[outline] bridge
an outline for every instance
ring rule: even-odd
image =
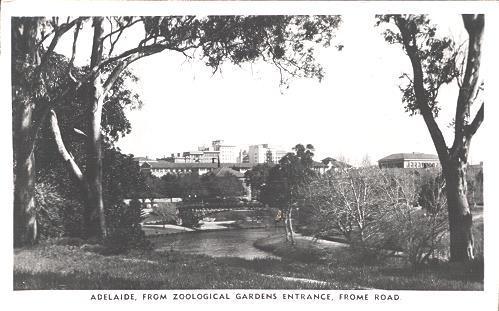
[[[190,214],[196,217],[202,218],[210,214],[226,211],[246,211],[250,210],[252,211],[263,210],[267,209],[264,204],[257,202],[220,202],[212,203],[190,202],[178,202],[177,205],[178,212],[180,217],[183,218],[184,215]]]

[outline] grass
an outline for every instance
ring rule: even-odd
[[[293,249],[284,243],[283,237],[277,236],[260,242],[260,246],[266,243],[267,247],[274,245],[274,250],[290,257],[282,260],[269,259],[213,258],[208,256],[187,254],[176,252],[137,252],[124,255],[106,256],[90,251],[92,248],[77,245],[49,242],[28,248],[16,249],[14,256],[14,290],[31,289],[357,289],[361,288],[408,289],[483,290],[483,282],[471,279],[457,269],[448,266],[435,270],[416,271],[397,266],[383,265],[368,266],[351,263],[344,251],[335,255],[306,244]],[[280,277],[289,277],[327,282],[327,284],[285,279]]]
[[[271,252],[279,256],[300,262],[308,267],[310,278],[327,281],[332,279],[351,288],[360,287],[367,288],[407,290],[483,290],[483,271],[480,263],[464,264],[441,263],[436,265],[415,269],[407,264],[399,257],[393,257],[380,261],[375,261],[370,258],[361,258],[358,252],[354,251],[347,247],[328,249],[307,239],[297,240],[296,245],[289,245],[283,236],[273,236],[268,238],[260,239],[254,245],[258,248]]]
[[[34,247],[15,250],[14,267],[14,289],[18,290],[29,289],[258,289],[280,289],[284,288],[295,289],[319,289],[336,287],[309,283],[284,280],[262,274],[253,269],[242,267],[241,261],[221,258],[215,258],[199,255],[191,255],[175,252],[151,252],[112,256],[105,256],[95,253],[86,251],[78,246],[43,244]],[[279,264],[278,260],[269,259],[264,262],[258,261],[246,261],[251,265],[256,266],[264,264]]]

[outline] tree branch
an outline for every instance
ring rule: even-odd
[[[445,139],[437,123],[436,122],[432,111],[428,104],[428,100],[424,84],[424,78],[422,65],[418,55],[417,44],[414,31],[416,27],[410,27],[409,22],[400,16],[395,16],[395,22],[401,33],[404,47],[410,59],[413,69],[413,74],[414,92],[416,100],[416,103],[430,133],[432,140],[442,163],[445,163],[449,155]]]
[[[79,33],[81,25],[81,21],[79,21],[76,26],[74,33],[74,35],[72,47],[72,52],[70,61],[68,65],[68,71],[73,80],[74,78],[71,74],[71,68],[73,65],[76,54],[76,46]]]
[[[468,51],[465,74],[462,80],[457,102],[455,121],[455,136],[452,148],[453,150],[457,150],[463,147],[464,143],[463,138],[469,133],[465,133],[466,123],[467,118],[469,118],[469,111],[480,86],[478,82],[480,65],[481,45],[484,22],[484,18],[483,14],[475,15],[463,14],[463,22],[469,36],[468,47]]]
[[[484,103],[482,103],[482,104],[474,119],[470,125],[466,126],[465,134],[467,138],[467,139],[471,139],[471,138],[476,132],[482,123],[484,118]]]
[[[54,36],[49,46],[42,57],[40,63],[34,71],[34,75],[35,77],[43,70],[47,63],[48,59],[50,55],[54,50],[57,45],[59,40],[62,36],[64,34],[76,25],[81,23],[87,17],[79,17],[70,22],[63,24],[54,32]]]
[[[63,141],[57,119],[56,113],[52,110],[50,110],[50,119],[51,129],[54,136],[54,139],[56,143],[57,149],[59,153],[63,159],[67,164],[70,171],[75,178],[82,184],[86,182],[83,174],[71,155],[67,150]]]
[[[57,106],[64,101],[68,101],[68,102],[72,101],[76,93],[78,88],[81,86],[81,82],[72,80],[72,85],[67,86],[63,92],[59,94],[59,96],[52,101],[45,104],[41,109],[40,116],[36,122],[36,126],[33,127],[33,133],[32,137],[33,137],[32,141],[28,142],[28,144],[31,144],[30,147],[31,152],[33,152],[36,146],[37,138],[46,119],[51,109]]]

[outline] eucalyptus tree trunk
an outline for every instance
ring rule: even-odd
[[[472,215],[467,198],[466,166],[465,162],[450,159],[447,165],[443,168],[443,172],[446,183],[446,192],[449,218],[450,240],[450,256],[452,261],[468,261],[474,259],[473,247],[474,243],[472,227]]]
[[[286,234],[286,240],[290,242],[293,246],[295,244],[294,235],[294,230],[292,222],[292,207],[289,207],[286,212],[285,224]]]
[[[438,154],[446,184],[446,191],[449,219],[450,243],[450,260],[463,262],[474,260],[473,247],[474,243],[472,229],[472,216],[467,199],[466,168],[471,140],[483,121],[484,115],[484,101],[472,121],[470,119],[470,107],[474,104],[480,87],[479,72],[481,61],[481,54],[482,38],[484,27],[484,14],[475,15],[465,14],[462,16],[464,25],[469,37],[465,71],[461,83],[456,108],[454,135],[454,141],[452,147],[448,149],[443,135],[436,121],[429,103],[424,83],[424,75],[422,63],[417,49],[415,31],[416,27],[410,26],[403,18],[397,17],[397,25],[400,29],[404,46],[413,68],[415,101],[430,133],[433,142]]]
[[[33,115],[35,107],[32,97],[28,89],[28,95],[13,104],[13,113],[13,141],[14,163],[14,246],[19,246],[36,243],[37,239],[36,205],[35,200],[35,167],[34,146],[36,134]],[[27,18],[21,23],[23,29],[12,29],[12,65],[22,57],[28,66],[36,67],[40,61],[36,46],[36,42],[41,18]]]
[[[101,124],[103,104],[105,96],[101,79],[98,77],[91,82],[87,97],[89,109],[89,124],[86,143],[87,156],[86,165],[86,181],[88,184],[88,190],[84,215],[84,219],[86,231],[86,236],[90,238],[103,238],[107,235],[105,219],[105,214],[103,198],[102,177],[102,145]],[[103,51],[101,39],[103,32],[103,17],[94,17],[93,23],[94,33],[90,68],[94,68],[100,65]]]
[[[19,246],[36,243],[37,239],[37,226],[36,215],[35,192],[35,161],[34,152],[25,151],[26,145],[22,143],[26,137],[24,134],[28,131],[30,127],[23,127],[19,134],[14,139],[18,140],[14,151],[18,156],[16,160],[14,171],[14,246]],[[27,116],[25,121],[30,121]]]

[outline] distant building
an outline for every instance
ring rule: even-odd
[[[328,167],[327,168],[326,170],[331,170],[335,171],[341,169],[347,169],[353,167],[347,163],[340,161],[331,157],[326,157],[328,158],[324,158],[321,162]]]
[[[249,163],[253,164],[272,163],[278,163],[280,159],[290,152],[270,146],[267,144],[260,144],[258,145],[253,145],[249,146],[248,155],[248,159]]]
[[[226,167],[239,172],[239,173],[243,174],[252,167],[249,163],[220,163],[220,167],[218,163],[175,163],[167,161],[156,161],[152,162],[144,162],[141,166],[141,172],[149,172],[153,175],[157,177],[161,177],[168,174],[177,175],[185,175],[195,173],[201,175],[214,171],[220,168]]]
[[[224,140],[216,140],[212,142],[212,147],[214,151],[218,151],[219,153],[219,158],[221,163],[237,163],[238,161],[239,155],[239,151],[236,146],[223,144]]]
[[[380,168],[421,168],[440,167],[439,159],[437,155],[421,153],[414,152],[412,153],[400,153],[392,154],[379,160],[378,164]]]
[[[140,167],[144,162],[155,162],[158,160],[150,159],[146,156],[147,157],[134,157],[133,160],[139,164]]]
[[[327,165],[321,162],[319,162],[313,161],[312,168],[315,171],[321,174],[324,174],[329,169]]]
[[[236,146],[227,145],[223,144],[223,140],[214,140],[211,147],[202,146],[198,147],[198,150],[182,152],[183,153],[172,153],[171,157],[174,163],[236,163],[240,162],[240,152]]]
[[[240,150],[239,152],[238,163],[249,163],[249,159],[248,152],[247,150]]]

